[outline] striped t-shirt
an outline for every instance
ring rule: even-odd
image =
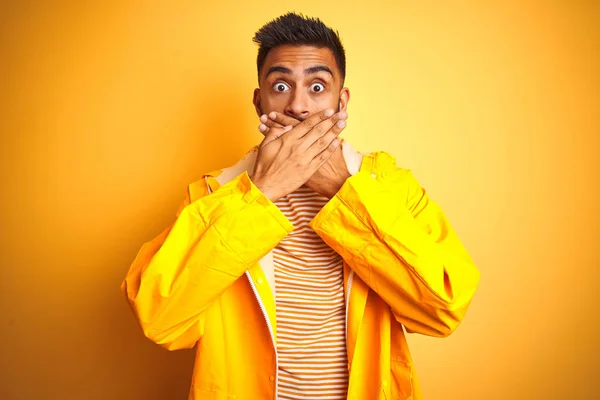
[[[274,203],[292,223],[295,228],[274,250],[276,315],[277,321],[277,346],[279,370],[278,399],[286,400],[291,399],[346,399],[348,378],[345,330],[345,307],[342,258],[332,249],[307,225],[329,200],[304,186],[279,200]]]

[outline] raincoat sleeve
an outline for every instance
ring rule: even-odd
[[[366,171],[362,170],[348,179],[339,191],[311,222],[312,227],[330,247],[340,254],[358,276],[390,306],[396,318],[408,331],[433,336],[443,337],[452,333],[463,319],[479,281],[479,272],[440,208],[435,202],[431,200],[409,170],[395,167],[395,159],[392,167],[375,176]]]
[[[191,202],[189,193],[173,224],[153,240],[143,245],[128,272],[121,286],[146,336],[153,341],[170,350],[192,347],[203,334],[204,326],[203,317],[206,309],[251,266],[255,264],[292,230],[293,226],[272,202],[258,190],[245,172],[212,193]]]

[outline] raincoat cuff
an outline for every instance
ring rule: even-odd
[[[380,193],[384,190],[383,185],[376,178],[369,174],[361,171],[347,179],[335,196],[328,202],[314,218],[309,225],[316,231],[324,230],[326,226],[331,225],[332,219],[337,219],[341,218],[344,226],[347,227],[360,223],[359,225],[370,226],[369,210],[367,208],[367,204],[380,197]]]
[[[289,221],[277,206],[260,191],[254,184],[246,171],[239,175],[237,182],[237,186],[243,194],[243,200],[249,204],[254,203],[261,205],[267,213],[271,215],[282,227],[286,231],[290,233],[294,228],[293,224]]]

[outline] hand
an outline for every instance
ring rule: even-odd
[[[314,191],[328,198],[332,198],[340,189],[345,182],[351,175],[348,170],[347,166],[340,147],[338,147],[331,156],[310,178],[305,185]],[[263,115],[260,119],[262,123],[259,127],[260,131],[266,134],[273,132],[278,132],[286,126],[295,126],[301,122],[293,118],[276,112],[272,112],[267,115]]]
[[[331,156],[339,146],[338,136],[346,125],[345,119],[348,115],[344,112],[334,113],[333,110],[325,110],[293,126],[289,125],[282,127],[270,127],[259,149],[254,170],[250,177],[258,188],[270,199],[274,201],[294,191],[308,181],[314,174]]]

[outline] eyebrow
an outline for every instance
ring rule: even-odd
[[[333,72],[328,66],[324,65],[317,65],[304,70],[304,75],[309,75],[314,74],[320,72],[325,72],[329,73],[332,77],[334,76]],[[266,79],[271,73],[279,72],[285,74],[291,74],[292,70],[288,68],[283,66],[279,66],[275,65],[275,66],[270,67],[265,76]]]

